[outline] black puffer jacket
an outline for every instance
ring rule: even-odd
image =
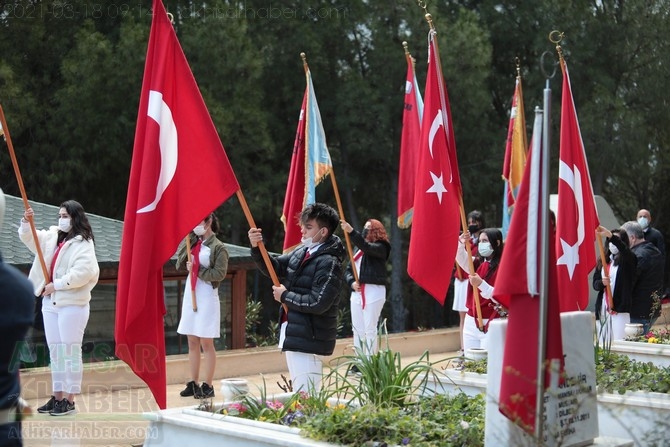
[[[287,290],[280,299],[288,308],[288,322],[283,350],[323,355],[331,355],[334,350],[337,333],[337,314],[340,288],[342,287],[342,262],[345,250],[338,236],[332,235],[303,263],[306,250],[303,246],[285,255],[270,257],[275,271]],[[252,247],[251,254],[256,264],[263,273],[268,274],[260,250]],[[283,312],[283,305],[280,309],[280,322]]]
[[[351,240],[363,253],[359,275],[359,283],[364,284],[371,284],[386,285],[387,275],[386,262],[390,253],[391,247],[387,241],[380,240],[371,243],[366,240],[360,232],[353,230],[349,235]],[[355,281],[351,262],[346,269],[345,279],[350,288]]]
[[[632,318],[651,319],[657,318],[660,314],[660,304],[658,301],[662,292],[665,262],[662,253],[650,242],[644,241],[631,248],[637,259],[637,266],[636,279],[633,288],[633,296],[631,309],[630,313]]]

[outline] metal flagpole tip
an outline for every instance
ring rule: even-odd
[[[552,30],[549,34],[548,38],[551,42],[555,44],[559,44],[563,39],[566,35],[564,33],[557,30]]]

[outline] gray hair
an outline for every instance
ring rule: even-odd
[[[629,221],[624,223],[620,228],[625,231],[629,237],[635,237],[636,239],[643,240],[644,238],[644,232],[641,226],[635,221]]]

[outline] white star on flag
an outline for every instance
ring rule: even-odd
[[[433,181],[433,185],[425,193],[434,193],[437,195],[438,201],[441,205],[442,198],[442,194],[448,192],[444,185],[443,179],[443,175],[438,176],[431,172],[430,173]]]
[[[580,245],[579,242],[573,245],[571,245],[562,239],[560,241],[563,251],[563,255],[557,259],[557,265],[565,265],[568,271],[569,276],[571,280],[572,279],[576,264],[579,264],[579,249]]]

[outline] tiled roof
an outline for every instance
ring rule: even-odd
[[[23,200],[19,197],[5,195],[6,203],[5,217],[0,232],[0,251],[5,262],[20,267],[29,268],[33,261],[33,255],[20,240],[17,233],[19,223],[24,211]],[[123,222],[121,221],[93,214],[87,213],[88,218],[93,230],[95,241],[96,256],[101,267],[105,265],[110,266],[119,262]],[[34,217],[36,228],[43,229],[57,224],[59,206],[29,201],[35,213]],[[229,244],[225,244],[230,256],[230,264],[247,263],[252,262],[248,247]]]

